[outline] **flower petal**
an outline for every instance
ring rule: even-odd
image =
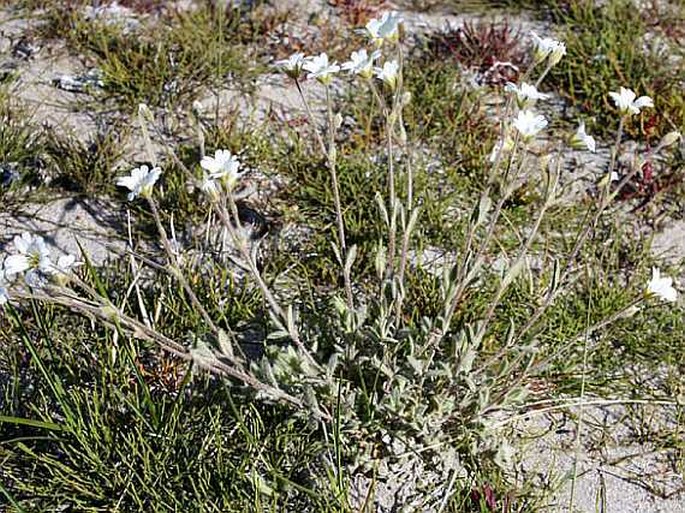
[[[634,107],[641,108],[648,107],[653,108],[654,106],[653,100],[648,96],[642,96],[633,102]]]
[[[17,274],[25,271],[30,268],[30,264],[29,260],[27,256],[23,254],[18,254],[16,255],[10,255],[5,259],[4,266],[5,274],[10,278]]]

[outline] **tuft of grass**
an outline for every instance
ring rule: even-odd
[[[412,101],[406,110],[405,116],[408,134],[438,153],[445,166],[452,168],[452,173],[457,176],[467,177],[473,183],[477,183],[488,166],[486,161],[496,137],[496,128],[485,116],[480,95],[458,86],[462,74],[448,63],[434,63],[429,55],[424,55],[411,60],[407,70],[407,88],[412,92]]]
[[[84,17],[83,5],[77,4],[62,10],[52,10],[47,13],[46,23],[39,28],[39,36],[50,39],[65,39],[72,50],[101,71],[103,83],[102,99],[114,100],[131,111],[140,103],[169,110],[188,107],[203,90],[221,87],[229,80],[242,87],[247,87],[261,68],[257,61],[260,52],[250,44],[265,37],[275,21],[256,8],[249,11],[239,8],[218,9],[207,3],[187,11],[169,11],[155,18],[147,19],[141,28],[132,28],[99,20],[89,20]]]
[[[0,415],[0,452],[3,493],[11,498],[17,511],[68,508],[91,512],[119,510],[136,511],[288,511],[314,508],[318,511],[335,510],[329,494],[318,490],[318,460],[324,448],[314,427],[290,417],[282,407],[253,403],[250,394],[196,372],[187,365],[112,330],[92,330],[88,321],[54,307],[34,303],[0,317],[0,377],[3,381]],[[164,312],[177,312],[185,300],[170,286],[163,297],[151,291],[154,299],[162,301]],[[180,337],[197,330],[197,325],[173,325],[189,317],[164,314],[160,321]],[[129,274],[123,268],[116,281]],[[226,313],[237,310],[225,304]]]
[[[72,134],[59,132],[51,128],[46,135],[46,161],[49,170],[53,177],[50,185],[67,191],[91,195],[95,194],[112,193],[114,189],[114,179],[126,150],[125,143],[127,136],[125,128],[119,123],[112,123],[104,126],[93,135],[92,139],[84,141]]]
[[[0,95],[0,196],[7,201],[8,194],[26,185],[38,185],[40,181],[39,170],[44,168],[43,155],[46,142],[45,134],[31,123],[30,113],[24,108],[13,103],[4,91]]]
[[[476,186],[487,166],[486,159],[490,152],[496,136],[496,126],[485,117],[481,94],[473,92],[462,86],[464,74],[452,61],[444,59],[444,55],[439,55],[429,41],[411,50],[404,67],[404,86],[411,95],[411,100],[404,110],[404,119],[409,139],[415,141],[414,151],[419,159],[422,152],[426,152],[427,160],[432,160],[440,167],[446,168],[446,182],[440,185],[441,189],[452,190],[463,187],[466,182]],[[383,127],[371,122],[379,114],[378,107],[370,103],[370,99],[362,97],[357,89],[364,87],[356,83],[344,102],[357,123],[357,129],[350,135],[350,140],[358,146],[379,146],[384,138]]]
[[[308,273],[314,285],[326,287],[337,284],[339,277],[330,241],[336,237],[335,214],[333,207],[333,193],[330,181],[330,174],[322,160],[301,151],[290,151],[282,161],[285,165],[278,169],[288,177],[289,186],[282,191],[283,197],[288,198],[291,205],[286,214],[289,221],[307,227],[305,239],[298,251],[301,255],[310,255],[301,261],[310,268]],[[380,222],[374,192],[384,190],[384,177],[380,166],[371,161],[365,153],[347,154],[345,160],[340,162],[339,178],[341,186],[341,203],[347,206],[343,212],[349,243],[358,245],[360,250],[359,270],[362,274],[372,272],[372,253],[381,231]]]

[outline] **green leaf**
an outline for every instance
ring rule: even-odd
[[[0,423],[4,423],[21,425],[33,427],[55,431],[62,431],[66,429],[64,426],[55,423],[17,417],[6,416],[0,415]]]

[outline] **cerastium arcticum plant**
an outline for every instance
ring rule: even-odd
[[[439,314],[413,323],[406,314],[411,256],[415,228],[421,221],[422,198],[415,198],[414,181],[416,174],[402,114],[413,98],[405,89],[403,69],[405,63],[400,16],[391,11],[364,26],[371,45],[353,52],[348,62],[337,64],[324,53],[309,57],[299,52],[276,64],[296,86],[330,177],[337,237],[330,245],[338,261],[341,287],[326,296],[334,308],[320,313],[326,328],[307,325],[297,303],[283,300],[264,275],[257,258],[259,241],[250,240],[242,226],[237,202],[243,197],[244,168],[238,156],[218,147],[207,157],[201,140],[201,159],[194,168],[185,166],[170,147],[165,156],[182,169],[199,194],[199,200],[219,225],[230,245],[230,256],[215,265],[231,264],[260,291],[270,323],[260,358],[248,358],[235,332],[210,314],[189,281],[182,249],[159,206],[165,165],[153,151],[149,129],[157,130],[154,115],[146,105],[139,106],[138,118],[145,139],[149,165],[142,165],[116,181],[128,191],[128,201],[144,201],[154,222],[165,256],[162,263],[131,253],[131,265],[149,267],[152,273],[168,273],[179,285],[204,326],[181,341],[171,338],[147,313],[142,303],[137,311],[117,304],[86,279],[95,270],[87,264],[78,272],[74,256],[55,259],[39,236],[26,233],[16,237],[0,273],[0,305],[9,310],[15,301],[33,299],[61,305],[141,339],[147,340],[207,371],[253,389],[258,399],[288,403],[296,413],[318,422],[330,441],[331,452],[324,455],[340,504],[349,502],[347,477],[359,470],[373,470],[382,478],[420,462],[430,471],[441,494],[405,497],[419,508],[443,502],[454,491],[457,478],[468,483],[475,464],[488,453],[494,462],[505,466],[511,451],[498,431],[527,409],[528,380],[552,361],[586,341],[588,337],[655,297],[670,302],[678,300],[671,280],[654,269],[652,279],[631,303],[547,349],[537,337],[549,309],[560,296],[573,290],[580,252],[623,185],[640,169],[639,165],[620,178],[614,164],[621,144],[623,120],[654,104],[624,87],[619,93],[610,92],[621,118],[611,161],[598,197],[568,252],[534,271],[529,264],[544,220],[559,200],[559,180],[564,158],[562,141],[542,145],[540,135],[548,129],[549,121],[534,108],[549,95],[538,90],[547,74],[567,52],[564,43],[532,33],[535,50],[532,67],[505,88],[508,98],[499,126],[499,139],[492,152],[486,184],[472,206],[460,247],[450,248],[453,256],[441,275]],[[377,105],[383,132],[382,152],[387,170],[386,189],[376,193],[378,213],[385,231],[375,253],[375,283],[355,279],[356,246],[347,240],[340,194],[337,136],[344,114],[335,110],[333,82],[345,71],[360,94],[369,94]],[[489,262],[499,232],[506,228],[505,205],[525,178],[538,175],[542,197],[531,226],[497,271]],[[539,300],[522,325],[501,317],[499,308],[513,284],[523,279]],[[316,80],[326,94],[322,117],[302,88],[303,80]],[[575,148],[594,151],[596,143],[582,121],[569,143]],[[463,315],[475,293],[488,295],[487,306],[475,318]]]

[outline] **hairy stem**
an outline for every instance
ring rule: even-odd
[[[333,190],[339,241],[340,247],[341,265],[343,269],[343,278],[347,304],[350,309],[354,309],[354,304],[350,276],[345,270],[347,255],[346,239],[342,209],[340,198],[340,194],[336,163],[337,159],[335,141],[335,133],[336,129],[332,106],[332,102],[330,94],[330,88],[327,84],[326,89],[326,98],[328,121],[328,144],[327,159],[332,181]]]
[[[197,297],[189,283],[186,279],[180,267],[174,250],[169,240],[164,227],[155,201],[150,196],[147,199],[153,215],[162,244],[169,259],[170,272],[181,284],[193,305],[214,334],[218,335],[219,331],[218,327],[216,326],[204,307]]]

